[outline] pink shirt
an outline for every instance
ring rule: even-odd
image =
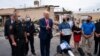
[[[45,19],[46,23],[46,26],[50,25],[49,24],[49,19]]]

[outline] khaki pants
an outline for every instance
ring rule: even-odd
[[[92,45],[93,41],[93,37],[87,38],[84,37],[82,38],[83,42],[82,44],[84,45],[82,45],[85,51],[85,52],[90,53],[91,53]]]

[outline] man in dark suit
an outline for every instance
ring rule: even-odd
[[[4,34],[6,39],[8,39],[11,47],[12,52],[12,56],[16,56],[16,45],[13,41],[13,38],[11,37],[12,31],[12,26],[14,22],[14,15],[12,14],[8,20],[6,20],[4,28]]]
[[[40,42],[41,56],[50,56],[50,43],[52,36],[52,31],[53,23],[52,19],[49,18],[49,13],[50,12],[46,11],[44,13],[44,18],[42,18],[39,20],[40,30],[39,34]]]

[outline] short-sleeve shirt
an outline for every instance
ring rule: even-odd
[[[66,35],[70,35],[71,34],[71,30],[70,25],[66,22],[62,22],[59,26],[59,30],[65,34]]]
[[[92,33],[95,29],[95,24],[92,22],[86,23],[88,22],[84,22],[82,25],[82,30],[85,35],[91,35]]]
[[[62,22],[59,26],[59,30],[62,31],[62,29],[71,29],[70,25],[66,22]]]

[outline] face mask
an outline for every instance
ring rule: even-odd
[[[67,18],[67,21],[69,21],[69,18]]]
[[[90,20],[87,20],[87,22],[90,22]]]
[[[79,24],[79,22],[75,23],[78,24]]]
[[[30,21],[30,18],[27,18],[26,21]]]
[[[21,21],[22,21],[22,18],[18,17],[18,20]]]
[[[63,19],[63,23],[64,22],[67,20]]]

